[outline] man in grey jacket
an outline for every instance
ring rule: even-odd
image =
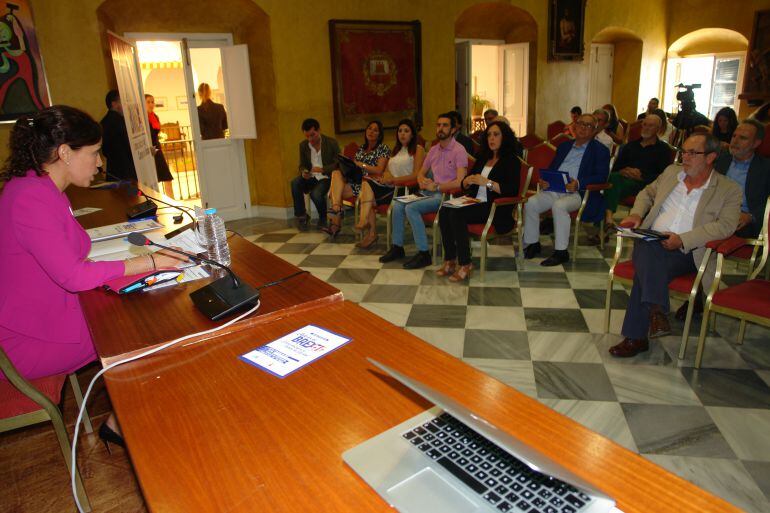
[[[302,122],[302,130],[306,139],[299,144],[299,167],[300,175],[292,180],[291,187],[294,206],[294,214],[301,228],[306,226],[310,217],[305,208],[304,194],[309,193],[319,215],[318,226],[324,226],[326,221],[326,200],[330,185],[329,177],[334,169],[338,168],[339,145],[335,139],[322,135],[320,131],[320,124],[316,119],[308,118]]]
[[[711,134],[694,134],[683,143],[683,166],[671,165],[658,178],[639,193],[629,216],[622,221],[621,226],[654,230],[666,234],[667,238],[661,241],[635,241],[632,259],[635,271],[633,285],[621,332],[624,338],[620,343],[610,348],[610,353],[617,357],[631,357],[648,349],[648,339],[670,334],[668,317],[669,305],[668,285],[675,277],[696,272],[705,252],[707,242],[726,238],[733,234],[738,224],[743,192],[734,181],[712,170],[720,148],[720,142]]]

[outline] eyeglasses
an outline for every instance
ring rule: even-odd
[[[585,122],[577,122],[576,124],[581,127],[588,128],[595,128],[595,126],[593,123]]]
[[[708,153],[709,152],[704,151],[686,150],[682,150],[680,147],[680,150],[683,156],[687,156],[691,157],[695,155],[704,155]]]

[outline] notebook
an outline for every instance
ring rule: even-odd
[[[441,393],[370,358],[371,363],[437,406],[354,447],[343,454],[343,460],[391,506],[402,513],[426,512],[459,513],[481,512],[550,513],[620,513],[612,499],[554,461],[547,458]]]

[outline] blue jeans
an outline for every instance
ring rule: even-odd
[[[438,211],[441,204],[442,196],[440,192],[422,191],[422,195],[429,196],[429,198],[405,204],[395,200],[392,214],[393,218],[392,229],[393,245],[404,247],[404,239],[405,217],[407,218],[411,226],[414,238],[418,251],[428,251],[428,244],[426,231],[422,216],[424,214]]]

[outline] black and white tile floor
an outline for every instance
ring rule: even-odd
[[[314,230],[300,231],[291,223],[265,219],[248,219],[227,224],[231,228],[263,248],[333,284],[352,301],[481,370],[751,513],[770,512],[770,330],[749,325],[744,345],[736,345],[737,322],[719,317],[716,333],[708,339],[703,367],[695,371],[693,364],[700,319],[694,321],[686,359],[677,360],[682,324],[672,319],[673,335],[652,341],[650,351],[631,359],[614,359],[607,349],[617,343],[628,296],[620,285],[613,292],[610,334],[603,334],[603,311],[609,263],[613,250],[580,245],[571,263],[552,268],[540,267],[538,259],[517,265],[509,239],[490,246],[486,279],[481,283],[477,269],[468,283],[455,284],[434,275],[435,265],[423,270],[403,270],[400,261],[382,265],[377,259],[386,249],[383,235],[374,249],[357,249],[349,218],[336,242],[329,242],[325,234]],[[732,266],[727,280],[738,280],[742,271]],[[550,254],[551,237],[543,236],[544,255]],[[407,255],[414,254],[414,246],[407,246]]]

